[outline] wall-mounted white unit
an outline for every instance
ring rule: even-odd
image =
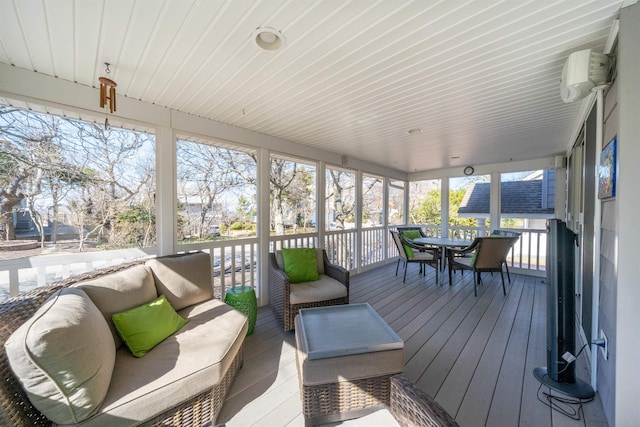
[[[571,53],[563,66],[561,82],[561,97],[564,102],[569,103],[586,97],[595,86],[601,85],[607,82],[608,64],[609,59],[606,55],[594,52],[591,48]]]

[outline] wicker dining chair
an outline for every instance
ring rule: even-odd
[[[506,296],[506,291],[504,279],[503,267],[506,263],[506,256],[515,242],[520,237],[510,237],[495,236],[491,237],[478,237],[467,247],[459,250],[451,249],[448,252],[449,278],[451,284],[452,277],[452,270],[471,270],[474,274],[474,295],[477,296],[477,285],[482,284],[481,273],[486,272],[499,272],[501,275],[503,292]],[[463,256],[475,252],[471,257]]]
[[[436,283],[438,282],[438,278],[440,254],[439,249],[434,247],[428,247],[416,244],[402,235],[398,231],[390,230],[391,234],[399,253],[399,257],[396,269],[396,277],[398,273],[399,267],[401,260],[404,264],[404,269],[403,284],[406,280],[407,267],[409,263],[420,263],[420,271],[422,274],[424,265],[428,265],[434,268],[436,272]]]
[[[521,234],[522,233],[509,230],[496,229],[491,231],[491,236],[497,236],[510,237],[515,238],[513,243],[512,246],[517,242],[521,235]],[[510,281],[510,275],[508,265],[505,258],[504,265],[508,277],[509,283]]]

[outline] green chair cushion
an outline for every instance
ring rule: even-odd
[[[284,271],[289,277],[291,283],[297,283],[315,281],[321,279],[318,272],[316,250],[315,248],[283,248],[282,253],[284,264]]]
[[[164,295],[162,295],[152,301],[124,312],[113,314],[112,319],[117,331],[134,356],[138,357],[142,357],[147,354],[150,350],[184,326],[188,321],[177,314]]]
[[[422,236],[419,230],[404,230],[403,232],[402,230],[402,235],[406,238],[411,240],[422,237]],[[403,244],[406,253],[408,258],[413,258],[414,256],[413,248],[405,244]]]
[[[422,237],[422,235],[419,230],[406,230],[402,232],[402,235],[408,239],[412,239],[411,240]]]
[[[476,249],[472,254],[471,260],[470,262],[470,266],[473,267],[474,267],[478,251]]]

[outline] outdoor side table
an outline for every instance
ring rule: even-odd
[[[300,309],[295,321],[295,331],[297,347],[296,357],[305,425],[310,426],[360,417],[390,404],[390,377],[402,372],[404,367],[404,343],[368,303]]]
[[[239,286],[227,289],[225,296],[225,303],[233,307],[248,316],[249,321],[249,325],[247,333],[247,336],[253,334],[257,316],[257,302],[255,292],[253,288],[248,286]]]

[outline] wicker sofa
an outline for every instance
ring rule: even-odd
[[[0,425],[9,426],[56,425],[32,405],[33,388],[28,395],[22,385],[28,378],[17,379],[13,372],[16,364],[13,349],[9,360],[6,352],[13,346],[11,336],[19,327],[67,296],[89,298],[97,308],[98,317],[110,318],[112,312],[136,307],[162,293],[180,316],[188,320],[184,326],[140,358],[134,357],[126,346],[113,335],[114,357],[112,376],[107,381],[108,389],[104,398],[86,419],[58,424],[89,425],[165,425],[198,426],[215,423],[231,383],[242,363],[243,345],[248,326],[246,316],[213,297],[211,274],[211,261],[209,255],[200,252],[137,261],[72,277],[47,287],[38,288],[3,302],[0,306]],[[104,326],[109,340],[114,332],[113,325],[105,321]],[[75,349],[69,349],[69,358],[80,356]],[[109,355],[105,354],[102,364],[108,365]],[[70,404],[72,413],[78,408]],[[94,349],[87,347],[87,354]],[[92,336],[88,341],[94,345]]]
[[[296,283],[292,289],[290,278],[284,271],[282,255],[280,251],[269,254],[269,303],[273,312],[283,325],[285,331],[295,330],[295,318],[301,308],[307,308],[345,304],[349,304],[349,271],[340,266],[331,264],[324,249],[317,248],[317,264],[320,280],[316,282],[306,283]],[[325,292],[321,291],[322,288],[329,289],[332,295],[327,296]],[[299,293],[299,301],[295,299],[292,291]]]

